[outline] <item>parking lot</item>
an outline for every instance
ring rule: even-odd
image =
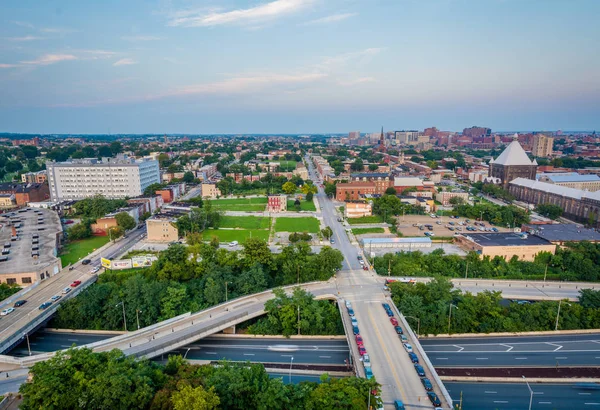
[[[398,229],[405,237],[418,236],[424,236],[425,232],[432,232],[434,237],[447,237],[452,236],[456,233],[468,233],[466,226],[480,227],[473,224],[477,221],[471,220],[467,223],[467,218],[461,217],[457,219],[452,219],[448,216],[433,218],[429,215],[407,215],[398,217]],[[433,226],[431,230],[426,227],[422,230],[414,224],[427,225]],[[509,232],[511,229],[495,226],[499,232]],[[486,228],[493,227],[487,222],[483,222]],[[456,230],[452,231],[446,227],[451,226]],[[453,227],[450,223],[454,223]],[[478,230],[477,232],[482,232]]]

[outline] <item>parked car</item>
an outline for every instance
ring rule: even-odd
[[[398,322],[396,318],[395,317],[391,317],[390,320],[390,321],[392,324],[392,325],[396,327],[397,325],[398,327]]]
[[[13,307],[10,307],[5,309],[0,312],[0,316],[5,316],[11,313],[15,310]]]
[[[403,334],[403,331],[401,327],[399,326],[395,326],[395,330],[398,335]]]
[[[431,391],[433,390],[433,386],[431,382],[428,378],[422,378],[421,381],[426,391]]]
[[[391,309],[389,304],[387,303],[382,303],[382,305],[385,310],[389,310]]]
[[[52,306],[50,305],[53,303],[48,301],[43,303],[39,306],[39,310],[44,310],[50,306]]]
[[[363,347],[365,346],[360,346],[358,347],[359,353],[362,356],[366,354],[367,352],[365,348]]]
[[[365,367],[365,375],[367,379],[369,379],[373,378],[373,374],[371,368],[369,367]]]
[[[416,371],[419,377],[425,377],[426,375],[423,367],[419,364],[414,364],[415,371]]]
[[[368,266],[367,265],[363,265],[363,270],[367,271],[368,270]]]
[[[408,343],[404,343],[403,346],[406,351],[410,353],[413,352],[412,346]]]
[[[362,337],[360,335],[356,335],[356,340],[357,346],[361,346],[365,344],[364,343]]]
[[[353,334],[357,335],[360,334],[358,326],[353,326]]]
[[[348,309],[348,313],[352,318],[355,314],[352,308],[348,308],[347,311]]]
[[[392,318],[394,315],[392,310],[391,309],[387,309],[389,310],[386,310],[386,314],[387,312],[388,317]]]
[[[417,356],[414,352],[409,352],[408,355],[412,363],[419,363],[419,360]]]
[[[399,337],[402,343],[404,343],[408,342],[408,337],[407,339],[406,335],[402,334],[400,335],[399,336]]]
[[[15,302],[14,305],[15,309],[17,307],[19,307],[23,305],[28,301],[25,300],[19,300]]]
[[[346,308],[349,309],[352,307],[351,302],[349,301],[345,301]]]
[[[354,316],[353,318],[352,316],[351,321],[352,326],[357,326],[358,324],[358,322]]]
[[[441,402],[438,397],[436,393],[432,392],[427,392],[427,395],[429,399],[434,406],[441,406]]]

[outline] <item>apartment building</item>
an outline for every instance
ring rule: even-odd
[[[533,141],[532,154],[536,157],[549,157],[552,155],[553,145],[553,141],[554,141],[553,137],[549,137],[545,135],[541,134],[537,134],[533,136]]]
[[[35,172],[28,172],[21,175],[22,182],[25,183],[42,183],[46,181],[47,179],[47,173],[44,169],[43,171]]]
[[[147,234],[147,240],[150,242],[173,242],[179,240],[177,225],[176,227],[177,218],[170,215],[162,215],[160,214],[146,220]]]
[[[104,158],[100,161],[96,159],[82,159],[65,162],[46,162],[50,190],[50,198],[54,201],[82,199],[96,195],[102,195],[108,198],[123,198],[140,196],[148,185],[160,182],[159,163],[155,160],[136,160],[123,156],[115,158]]]

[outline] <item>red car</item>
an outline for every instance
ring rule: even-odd
[[[369,269],[368,268],[365,264],[363,267],[363,271],[364,269],[365,271]]]
[[[365,346],[359,346],[358,349],[361,356],[363,356],[367,353],[365,348],[363,347]]]
[[[398,322],[396,318],[395,317],[391,317],[390,320],[390,322],[393,324],[391,325],[398,326]]]
[[[70,286],[72,287],[76,287],[81,284],[81,281],[79,280],[77,280],[73,282]]]
[[[362,337],[360,335],[356,335],[356,342],[358,346],[362,346],[364,345]]]

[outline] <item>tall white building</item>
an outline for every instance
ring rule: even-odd
[[[51,201],[72,200],[82,199],[96,195],[102,195],[108,198],[117,199],[129,197],[135,197],[141,195],[146,187],[154,183],[160,183],[159,163],[155,160],[136,160],[121,156],[117,158],[104,158],[100,161],[96,159],[78,159],[67,162],[46,162]]]

